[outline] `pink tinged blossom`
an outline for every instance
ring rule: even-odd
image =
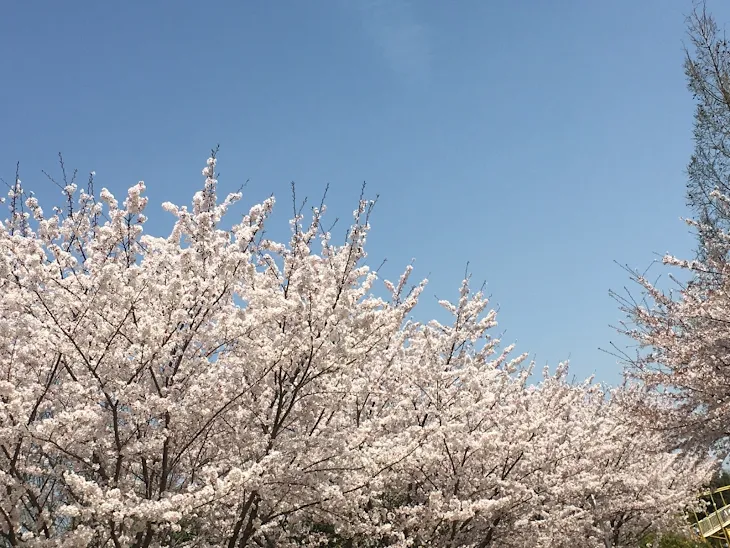
[[[104,188],[97,203],[82,194],[71,220],[59,209],[47,218],[28,219],[28,231],[12,232],[10,221],[0,227],[0,489],[0,539],[30,546],[139,545],[149,535],[149,546],[297,546],[322,542],[325,529],[358,544],[375,538],[390,546],[602,546],[607,535],[628,547],[645,528],[673,528],[715,464],[670,450],[664,437],[629,420],[644,394],[630,389],[606,390],[591,380],[570,384],[566,363],[534,385],[527,384],[534,365],[490,335],[498,320],[487,299],[463,280],[456,302],[441,301],[451,320],[418,324],[409,319],[426,284],[409,282],[413,267],[409,265],[396,283],[384,282],[388,299],[381,298],[378,275],[365,264],[369,201],[359,202],[346,243],[336,246],[321,229],[322,210],[294,219],[288,243],[262,239],[274,199],[254,206],[228,230],[220,221],[240,195],[217,201],[214,157],[203,170],[204,185],[189,208],[165,202],[163,208],[176,222],[167,238],[143,233],[147,200],[143,182],[130,188],[122,205]],[[660,330],[650,336],[664,341],[672,335]]]

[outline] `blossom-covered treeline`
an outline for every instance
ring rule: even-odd
[[[450,324],[414,322],[410,315],[426,282],[411,284],[409,267],[396,283],[383,282],[389,298],[376,297],[377,275],[365,264],[370,202],[360,201],[345,243],[337,246],[321,225],[323,209],[293,220],[288,244],[266,240],[263,230],[274,199],[253,207],[228,231],[219,222],[240,195],[216,199],[215,157],[204,168],[205,187],[194,196],[192,208],[162,205],[177,221],[168,238],[143,234],[146,204],[142,182],[132,187],[122,205],[108,192],[66,185],[67,206],[48,215],[17,181],[10,193],[10,216],[0,227],[0,546],[228,547],[261,546],[552,546],[631,546],[647,531],[680,526],[679,517],[713,467],[712,462],[669,451],[662,434],[646,432],[627,419],[641,391],[605,389],[591,381],[570,384],[564,365],[535,385],[527,381],[533,367],[488,335],[497,322],[484,295],[463,282],[457,302],[441,304],[453,315]]]

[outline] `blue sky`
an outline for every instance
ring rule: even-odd
[[[551,366],[570,356],[573,373],[616,383],[621,375],[616,360],[597,350],[618,337],[609,326],[622,317],[607,290],[627,285],[627,275],[613,260],[643,269],[666,250],[687,255],[694,244],[683,222],[685,169],[690,154],[693,105],[682,75],[684,16],[691,8],[689,0],[540,1],[341,0],[279,1],[14,3],[5,6],[0,24],[1,115],[0,174],[9,181],[19,160],[23,180],[47,205],[58,195],[39,170],[58,172],[55,155],[62,150],[68,166],[97,172],[97,184],[119,193],[142,178],[150,190],[153,233],[170,226],[158,205],[166,200],[185,204],[202,183],[200,173],[210,148],[220,142],[220,187],[233,192],[248,178],[244,203],[251,204],[273,193],[279,200],[273,233],[283,234],[291,207],[289,181],[296,181],[299,195],[317,201],[329,182],[329,213],[347,220],[365,180],[369,196],[380,195],[368,251],[374,267],[387,257],[383,273],[392,279],[415,257],[416,277],[431,279],[416,317],[423,320],[438,314],[434,298],[455,298],[467,261],[476,281],[486,280],[499,316],[503,339]],[[720,21],[730,21],[730,9],[712,1],[708,4]]]

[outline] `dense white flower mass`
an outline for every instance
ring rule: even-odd
[[[584,547],[631,546],[649,530],[678,527],[684,510],[713,469],[713,462],[672,451],[661,434],[643,430],[627,417],[644,393],[634,389],[605,389],[592,381],[568,383],[566,365],[530,385],[531,365],[489,335],[497,320],[484,295],[463,282],[456,303],[441,302],[452,316],[450,324],[414,322],[410,317],[426,282],[411,284],[410,266],[396,283],[383,282],[389,298],[375,297],[378,276],[364,262],[370,202],[360,201],[346,243],[336,246],[321,224],[323,211],[315,208],[310,221],[295,217],[288,244],[265,240],[263,227],[273,207],[273,198],[253,207],[231,230],[220,229],[220,220],[240,194],[217,201],[214,157],[202,171],[206,179],[191,208],[163,204],[177,222],[166,239],[142,234],[146,201],[143,182],[132,187],[121,206],[110,192],[66,188],[69,207],[46,218],[36,200],[16,185],[10,197],[24,196],[27,206],[12,205],[10,218],[0,226],[0,546],[48,547],[115,546],[266,547],[285,546]]]

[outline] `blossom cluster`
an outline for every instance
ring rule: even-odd
[[[675,445],[687,451],[713,452],[722,460],[730,453],[730,431],[728,427],[730,416],[730,281],[730,232],[695,220],[687,220],[688,224],[696,230],[700,244],[698,256],[690,261],[667,254],[663,259],[664,265],[677,269],[690,281],[679,283],[674,291],[665,290],[638,273],[634,273],[633,278],[642,288],[645,298],[621,301],[628,316],[625,332],[638,343],[643,350],[629,360],[627,371],[629,377],[640,382],[647,394],[639,400],[635,415],[653,424],[672,438]],[[708,197],[718,212],[726,217],[730,214],[730,198],[715,190]]]
[[[266,240],[263,230],[275,200],[256,205],[228,230],[220,223],[240,193],[218,202],[214,157],[203,171],[206,181],[190,209],[168,203],[162,206],[176,221],[167,238],[144,234],[146,202],[143,182],[132,187],[121,206],[109,190],[65,188],[71,206],[46,217],[34,197],[25,197],[32,217],[15,205],[0,234],[0,545],[28,547],[275,546],[542,546],[629,546],[649,530],[675,527],[714,466],[711,461],[671,450],[661,434],[644,430],[628,419],[642,393],[632,389],[607,389],[592,381],[569,383],[566,365],[532,383],[532,365],[490,335],[497,321],[486,297],[463,281],[457,302],[441,302],[452,318],[449,323],[413,321],[412,314],[426,281],[411,284],[412,267],[395,282],[382,281],[365,262],[371,202],[360,201],[345,243],[337,246],[322,225],[323,209],[314,209],[309,220],[296,216],[288,243]],[[26,196],[18,182],[13,195]]]

